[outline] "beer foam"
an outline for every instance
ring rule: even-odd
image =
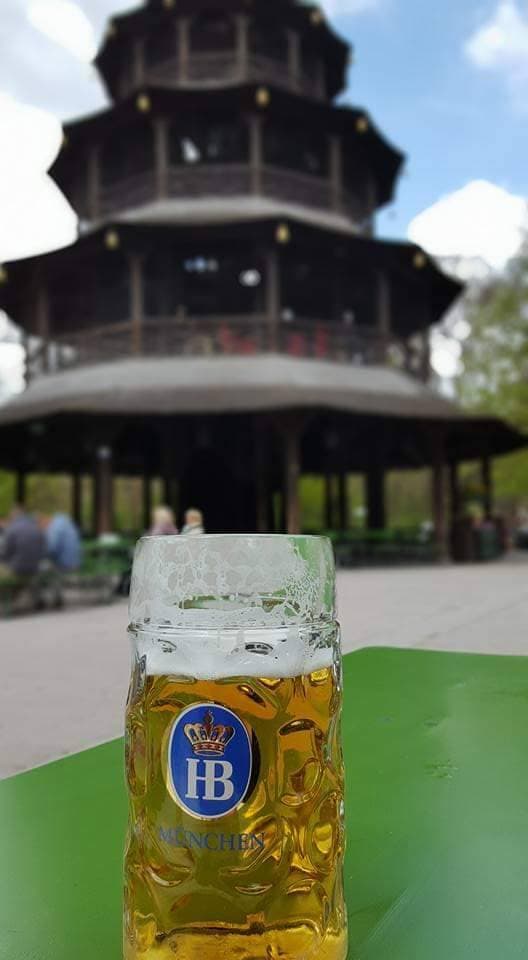
[[[140,540],[135,553],[130,602],[130,618],[133,626],[150,630],[165,627],[216,630],[223,628],[253,628],[313,624],[333,620],[335,604],[335,570],[331,544],[325,538],[273,536],[247,536],[150,537]]]
[[[219,680],[234,677],[285,679],[305,675],[331,667],[339,653],[338,630],[326,624],[321,635],[311,631],[309,636],[303,636],[304,632],[297,629],[228,631],[194,634],[178,630],[178,637],[172,630],[163,635],[132,629],[136,655],[140,660],[145,658],[145,671],[148,676],[176,675],[202,680]]]

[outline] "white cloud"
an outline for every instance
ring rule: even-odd
[[[0,262],[30,255],[67,244],[74,239],[76,232],[76,216],[47,172],[59,149],[62,137],[61,126],[55,118],[41,110],[21,104],[9,96],[0,94],[0,128],[2,132],[2,148],[0,152],[0,207],[2,214],[0,221]]]
[[[457,257],[480,258],[493,268],[500,269],[517,253],[521,244],[525,240],[528,224],[528,207],[525,198],[511,194],[506,190],[488,181],[478,180],[469,183],[461,189],[444,197],[416,217],[409,226],[408,235],[411,240],[423,246],[433,255],[443,257]]]
[[[528,10],[522,10],[519,6],[517,0],[500,0],[490,19],[481,26],[468,40],[465,47],[466,56],[476,67],[496,72],[504,77],[512,95],[520,106],[525,106],[524,95],[528,88]]]
[[[380,0],[323,0],[323,7],[329,16],[341,16],[354,15],[370,11],[376,8],[380,5]]]
[[[80,60],[89,63],[95,56],[97,49],[95,31],[87,16],[77,5],[69,0],[32,0],[29,6],[28,13],[29,20],[32,24],[57,43],[65,48]]]

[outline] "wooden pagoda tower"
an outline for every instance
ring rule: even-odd
[[[384,475],[387,469],[433,467],[433,510],[440,547],[448,538],[447,470],[456,501],[456,463],[479,456],[489,477],[489,457],[517,446],[520,438],[499,421],[470,418],[430,389],[429,331],[461,291],[418,246],[375,239],[375,213],[392,199],[403,156],[385,140],[366,111],[335,103],[346,84],[349,46],[333,32],[319,7],[290,0],[150,0],[145,5],[111,20],[96,62],[112,102],[108,109],[65,125],[64,145],[51,173],[80,215],[79,238],[71,247],[3,266],[0,275],[0,304],[25,331],[27,390],[0,411],[0,463],[18,472],[20,495],[27,472],[58,471],[74,474],[74,513],[80,510],[80,476],[92,474],[95,482],[95,526],[99,532],[112,529],[112,475],[143,476],[146,523],[150,506],[152,477],[163,477],[167,502],[181,508],[193,502],[204,509],[209,531],[300,529],[298,481],[302,471],[323,474],[340,495],[327,500],[327,525],[347,528],[345,478],[351,471],[365,474],[370,528],[385,527]],[[275,518],[271,500],[282,492],[282,523]]]

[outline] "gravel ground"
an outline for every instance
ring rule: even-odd
[[[129,670],[126,604],[119,602],[114,605],[0,621],[3,667],[3,689],[0,701],[0,779],[120,736]],[[343,645],[346,652],[365,646],[391,646],[464,652],[521,655],[528,654],[528,555],[488,566],[342,572],[338,576],[339,615],[343,629]]]

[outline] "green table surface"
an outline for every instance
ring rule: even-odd
[[[346,886],[351,936],[349,960],[460,960],[467,958],[506,960],[528,957],[528,659],[471,656],[382,649],[361,651],[345,658],[344,742],[347,767],[347,835]],[[121,960],[121,861],[126,812],[121,740],[0,783],[0,960]]]

